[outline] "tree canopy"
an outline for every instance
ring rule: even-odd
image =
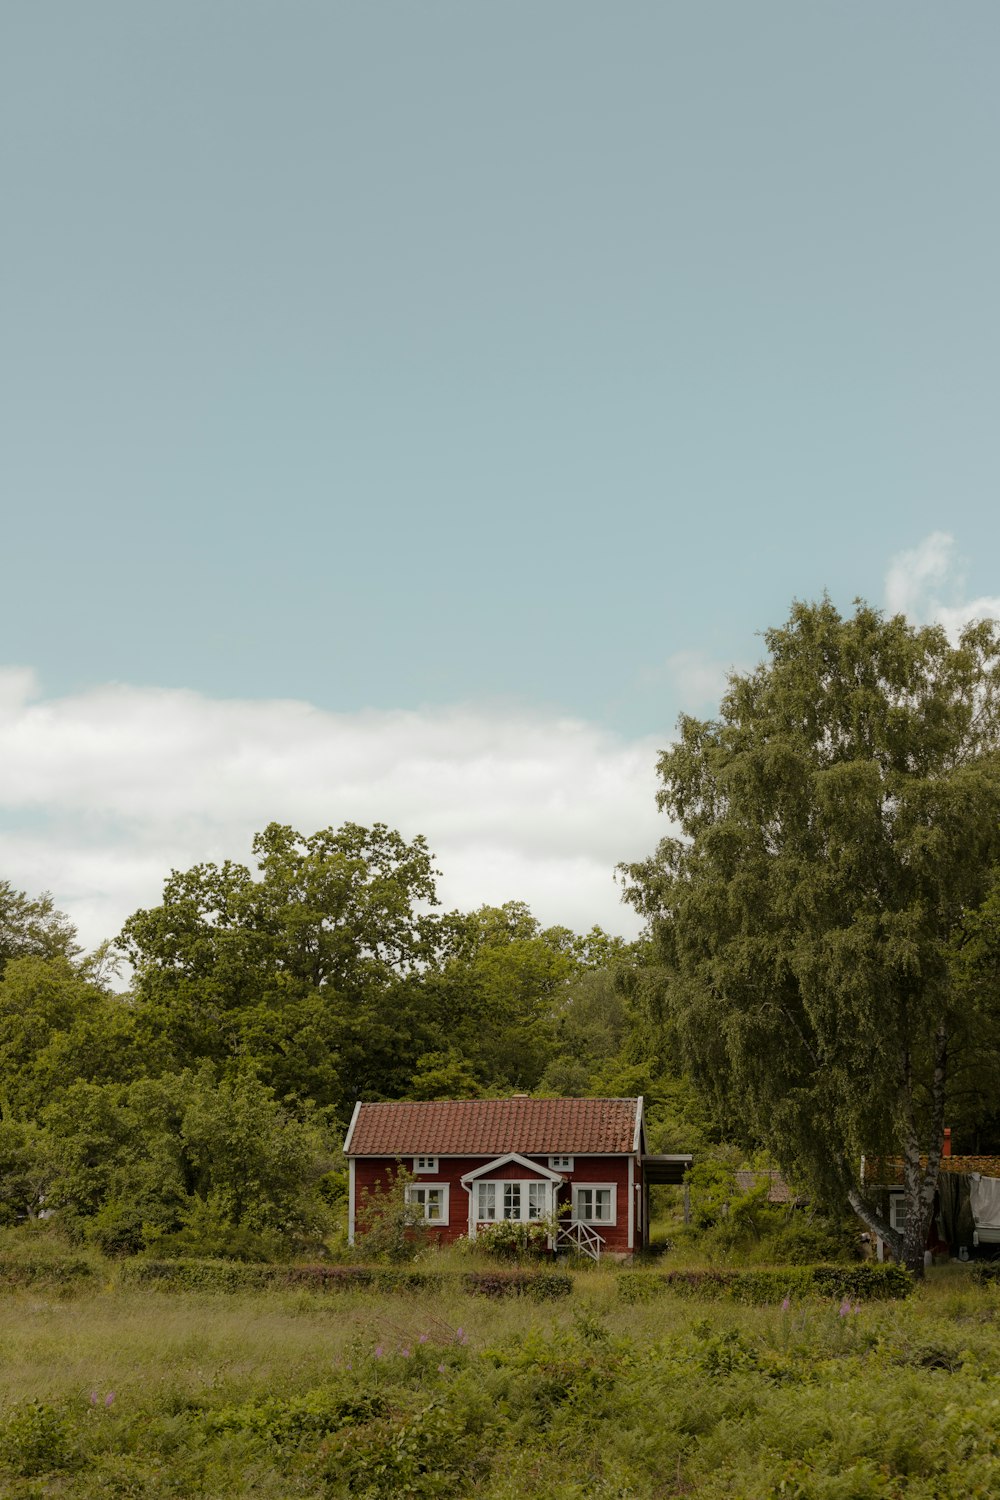
[[[730,1113],[742,1114],[746,1132],[766,1141],[789,1174],[829,1199],[846,1199],[913,1267],[919,1266],[938,1175],[946,1111],[958,1052],[975,1041],[966,989],[955,981],[954,949],[967,919],[985,898],[1000,851],[1000,642],[992,624],[971,626],[954,646],[940,627],[918,628],[860,603],[847,619],[825,601],[795,605],[786,626],[766,632],[767,659],[752,673],[732,676],[717,719],[682,718],[678,742],[659,757],[659,807],[677,821],[678,834],[664,840],[655,856],[626,870],[630,900],[651,919],[673,1025],[696,1077]],[[860,1175],[861,1159],[903,1153],[908,1214],[905,1244],[880,1215]]]

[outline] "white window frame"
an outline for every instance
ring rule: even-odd
[[[419,1208],[422,1222],[430,1226],[447,1226],[450,1222],[450,1189],[447,1183],[406,1184],[406,1200],[409,1205]],[[436,1218],[429,1217],[427,1211],[427,1195],[431,1193],[439,1193],[441,1197],[441,1216]]]
[[[900,1233],[905,1231],[907,1215],[905,1211],[905,1195],[901,1193],[891,1193],[889,1199],[889,1222],[892,1229]],[[903,1212],[899,1213],[902,1208]]]
[[[438,1156],[415,1156],[413,1159],[413,1169],[414,1173],[438,1173]]]
[[[539,1179],[509,1179],[478,1179],[473,1186],[474,1199],[473,1204],[474,1217],[477,1224],[489,1224],[507,1221],[521,1223],[537,1222],[545,1216],[543,1210],[546,1194],[546,1189],[550,1189],[549,1198],[551,1203],[551,1184]],[[481,1192],[493,1188],[493,1217],[481,1213]],[[516,1216],[506,1213],[508,1190],[518,1188],[518,1212]],[[538,1212],[532,1213],[532,1199],[533,1195]]]
[[[599,1227],[613,1227],[617,1225],[617,1185],[613,1183],[598,1183],[587,1182],[572,1184],[572,1221]],[[583,1194],[594,1194],[598,1192],[609,1192],[610,1217],[585,1216],[581,1211],[581,1198]]]
[[[551,1155],[547,1158],[550,1169],[564,1171],[572,1171],[574,1166],[574,1157],[570,1155]]]

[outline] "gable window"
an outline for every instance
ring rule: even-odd
[[[551,1169],[563,1171],[573,1171],[574,1159],[572,1155],[550,1155],[548,1159],[548,1164]]]
[[[414,1173],[437,1173],[438,1169],[438,1158],[435,1156],[416,1156],[414,1159]]]
[[[575,1185],[573,1189],[573,1220],[588,1224],[616,1224],[616,1190],[614,1185]]]
[[[449,1190],[446,1184],[431,1186],[408,1184],[406,1190],[407,1203],[419,1210],[420,1217],[427,1223],[445,1224],[449,1223]]]

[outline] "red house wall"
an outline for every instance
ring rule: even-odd
[[[363,1194],[389,1185],[399,1165],[411,1174],[415,1183],[429,1186],[449,1184],[449,1224],[440,1226],[428,1225],[429,1240],[443,1245],[451,1243],[468,1233],[469,1196],[461,1182],[462,1176],[486,1165],[488,1157],[439,1158],[439,1172],[413,1174],[411,1156],[398,1160],[391,1158],[355,1158],[355,1214],[363,1203]],[[629,1254],[628,1235],[629,1189],[628,1176],[628,1157],[577,1157],[572,1171],[565,1172],[566,1186],[560,1190],[559,1202],[570,1202],[572,1184],[614,1184],[616,1188],[617,1222],[613,1225],[595,1225],[608,1252]],[[527,1179],[532,1175],[529,1170],[513,1162],[488,1174],[491,1180]],[[548,1158],[528,1158],[547,1170]],[[637,1233],[635,1248],[640,1248]]]

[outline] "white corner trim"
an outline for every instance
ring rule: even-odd
[[[345,1154],[349,1153],[352,1138],[361,1106],[360,1099],[355,1105],[345,1140],[343,1149]]]
[[[630,1157],[628,1161],[628,1188],[627,1247],[634,1250],[635,1228],[635,1157]]]
[[[348,1221],[348,1243],[353,1246],[355,1239],[356,1184],[356,1166],[354,1158],[350,1158],[348,1164],[349,1170]]]

